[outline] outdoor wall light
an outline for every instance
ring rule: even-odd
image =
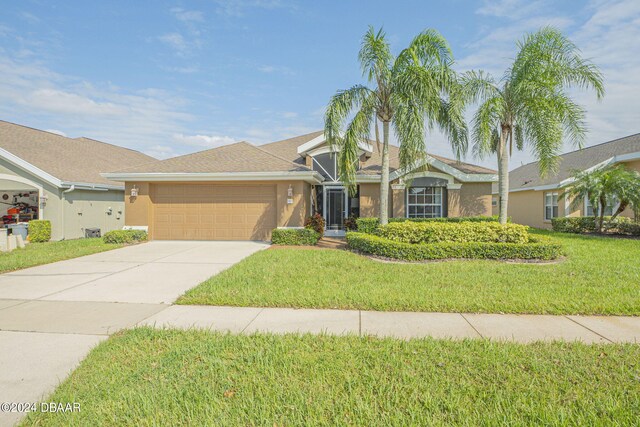
[[[134,185],[131,189],[131,197],[137,197],[138,195],[138,188]]]
[[[291,184],[290,184],[287,191],[287,204],[293,204],[293,188]]]
[[[47,206],[46,205],[48,199],[48,196],[46,194],[42,194],[39,198],[39,200],[41,207]]]

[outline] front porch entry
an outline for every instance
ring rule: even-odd
[[[322,215],[325,221],[325,236],[330,237],[340,237],[345,235],[345,219],[351,216],[358,216],[359,212],[359,195],[357,194],[352,199],[349,194],[346,188],[340,185],[319,185],[314,188],[315,198],[312,203],[316,211]]]

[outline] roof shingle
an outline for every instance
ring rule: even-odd
[[[1,148],[22,159],[62,181],[95,184],[121,185],[121,183],[110,181],[102,177],[100,173],[119,168],[127,167],[156,161],[156,159],[134,150],[82,137],[74,139],[44,131],[0,120],[0,148]]]
[[[534,162],[518,167],[510,172],[510,190],[531,188],[544,185],[557,184],[572,176],[574,170],[585,170],[618,155],[640,152],[640,133],[600,144],[588,147],[561,155],[559,168],[557,174],[549,174],[544,178],[540,176],[538,162]]]

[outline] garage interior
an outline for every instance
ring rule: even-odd
[[[40,214],[39,205],[39,191],[35,188],[19,182],[4,180],[0,180],[0,216],[2,228],[8,228],[10,235],[17,224],[26,225],[32,220],[39,219]],[[26,238],[26,227],[22,234]]]

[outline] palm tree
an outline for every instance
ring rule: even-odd
[[[605,207],[620,203],[610,219],[613,220],[628,207],[636,210],[640,205],[640,173],[629,170],[622,165],[610,166],[589,171],[578,171],[574,173],[573,180],[565,189],[563,196],[571,200],[574,210],[587,200],[594,209],[594,215],[599,216],[596,225],[597,230],[601,233],[604,223],[604,215]]]
[[[353,195],[356,188],[356,175],[358,164],[358,142],[368,140],[373,124],[377,144],[380,150],[379,126],[377,122],[382,122],[382,159],[380,197],[380,224],[388,223],[389,160],[390,124],[400,144],[400,167],[406,170],[412,170],[426,154],[425,143],[425,128],[439,127],[450,139],[458,155],[467,150],[467,132],[463,114],[463,104],[456,73],[452,70],[453,56],[447,41],[435,30],[426,30],[415,37],[407,48],[394,58],[382,29],[376,32],[371,26],[362,40],[358,58],[364,75],[371,87],[359,83],[346,90],[338,91],[331,99],[325,115],[325,135],[329,143],[339,151],[338,162],[341,180]],[[343,134],[342,126],[353,115]]]
[[[603,77],[598,68],[588,60],[582,58],[579,49],[557,29],[547,27],[526,36],[517,44],[519,51],[514,61],[499,82],[490,75],[480,71],[466,72],[462,78],[463,89],[468,101],[481,103],[474,117],[472,135],[475,155],[481,158],[490,153],[497,153],[499,182],[499,221],[504,224],[507,220],[509,181],[509,160],[514,144],[519,151],[528,145],[539,162],[539,171],[542,176],[557,169],[558,157],[564,137],[577,146],[582,146],[586,130],[584,109],[573,101],[567,92],[571,88],[594,89],[599,100],[604,96]]]

